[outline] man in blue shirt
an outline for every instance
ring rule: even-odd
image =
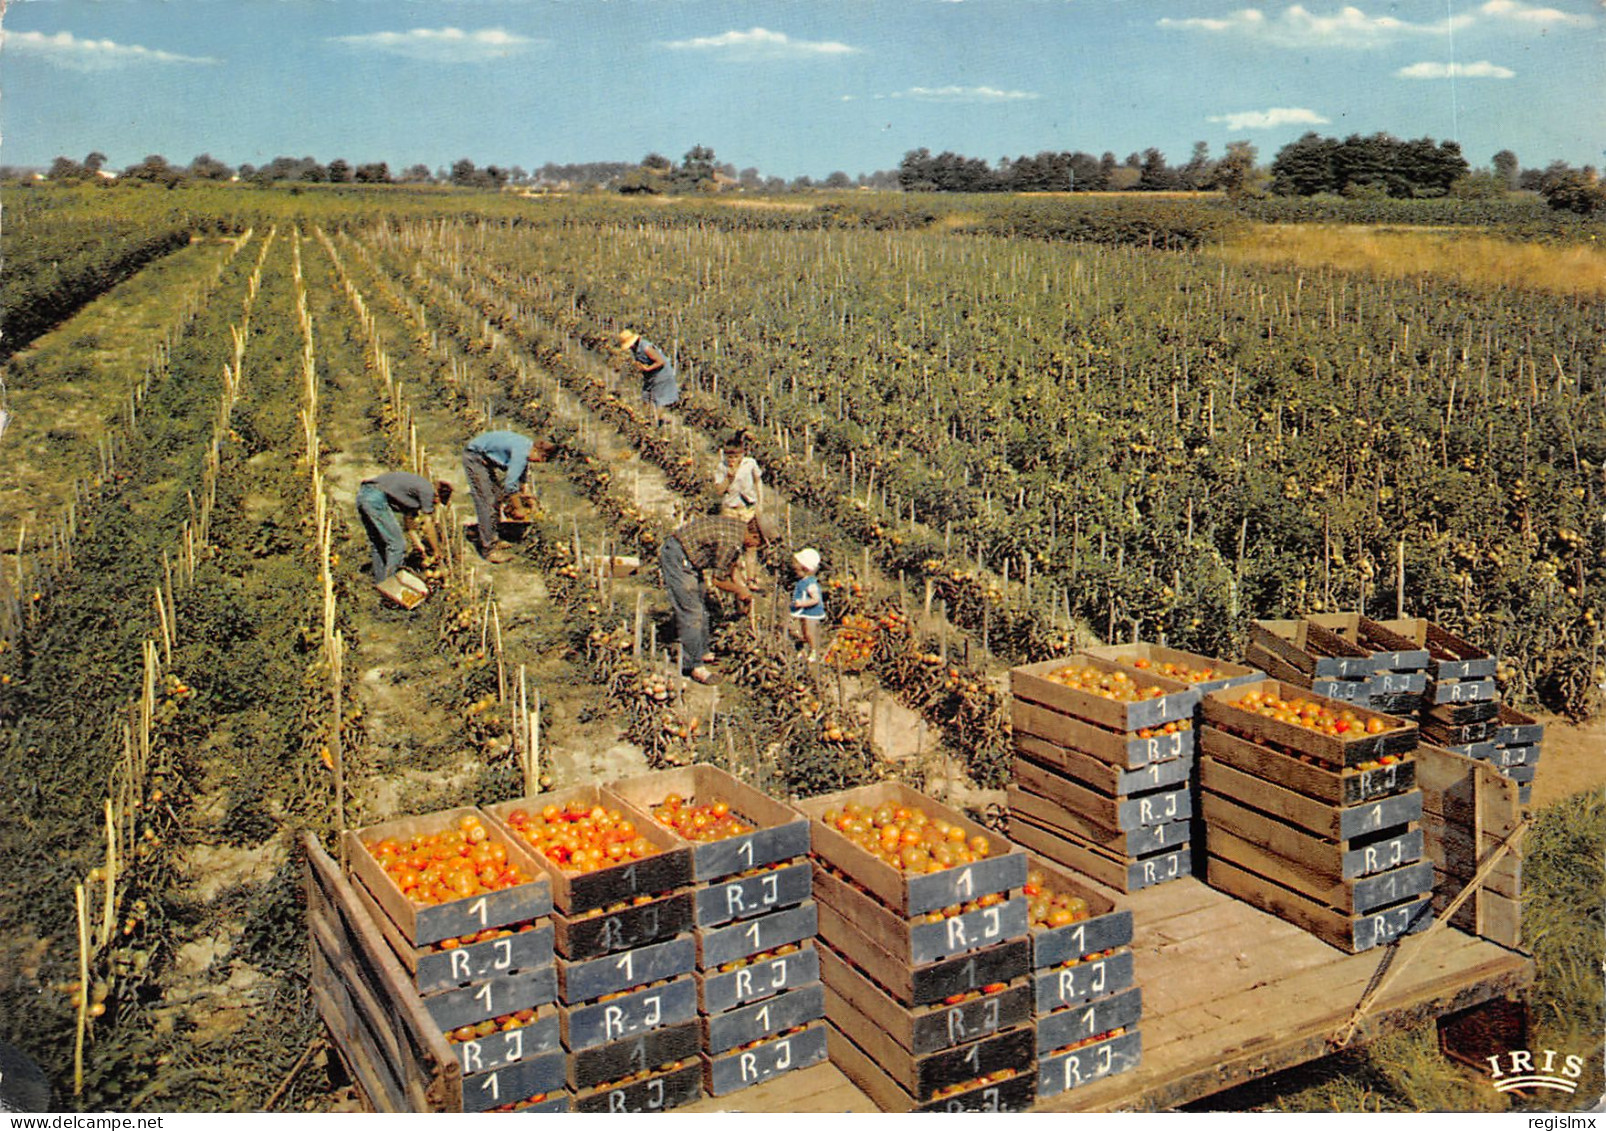
[[[545,462],[554,447],[548,443],[537,444],[527,437],[511,431],[489,431],[476,436],[465,445],[463,464],[476,513],[478,549],[488,561],[499,564],[510,560],[512,555],[500,537],[500,508],[504,500],[523,494],[525,472],[529,462]]]

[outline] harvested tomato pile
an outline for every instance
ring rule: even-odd
[[[1167,692],[1156,686],[1138,684],[1130,674],[1120,670],[1108,672],[1086,666],[1071,664],[1048,673],[1047,679],[1074,689],[1120,702],[1136,702],[1163,697]]]
[[[721,800],[703,804],[692,803],[675,794],[671,794],[651,810],[653,817],[673,830],[684,839],[696,842],[712,842],[754,831],[754,827],[732,812],[729,804]]]
[[[990,855],[993,847],[985,836],[968,834],[965,829],[942,818],[933,818],[922,810],[885,804],[871,809],[857,803],[848,803],[840,810],[830,810],[821,817],[827,825],[846,835],[858,845],[894,867],[913,874],[934,873],[944,869],[973,863]]]
[[[845,615],[825,654],[824,663],[851,671],[862,671],[868,664],[874,653],[881,628],[875,619],[859,614],[850,613]]]
[[[506,846],[494,840],[477,816],[466,813],[455,828],[432,834],[416,834],[405,843],[389,837],[365,845],[389,876],[414,903],[432,905],[513,887],[531,880],[515,863],[509,862]]]
[[[1028,875],[1023,891],[1029,901],[1029,922],[1031,926],[1042,928],[1056,928],[1089,918],[1091,913],[1085,899],[1067,892],[1049,891],[1046,886],[1046,877],[1041,871],[1031,870]]]
[[[1186,664],[1173,661],[1163,661],[1157,664],[1147,658],[1138,658],[1130,661],[1130,666],[1140,670],[1151,670],[1156,674],[1187,683],[1199,683],[1216,678],[1217,674],[1216,669],[1208,667],[1193,668]]]
[[[528,844],[566,872],[585,873],[623,862],[643,859],[661,852],[663,848],[639,833],[634,822],[615,809],[575,801],[563,806],[550,804],[534,814],[518,808],[508,815],[508,823]]]
[[[1354,711],[1346,708],[1336,711],[1324,703],[1298,698],[1285,699],[1273,693],[1252,691],[1235,702],[1236,706],[1256,714],[1332,736],[1352,736],[1381,733],[1403,725],[1377,715],[1370,715],[1363,719]]]

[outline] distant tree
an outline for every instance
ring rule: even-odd
[[[83,165],[76,161],[65,156],[57,156],[52,163],[47,173],[47,179],[55,183],[68,184],[82,182],[89,175]]]
[[[329,178],[327,169],[312,156],[304,156],[300,162],[300,173],[296,179],[308,183],[325,183]]]
[[[93,151],[85,157],[83,164],[86,171],[91,175],[97,175],[103,168],[107,160],[106,155],[98,151]]]
[[[1271,167],[1272,191],[1279,195],[1312,195],[1317,193],[1333,191],[1339,186],[1335,184],[1334,155],[1338,144],[1313,132],[1307,132],[1298,140],[1283,147],[1278,153]]]
[[[1587,166],[1580,170],[1573,170],[1552,180],[1542,191],[1544,198],[1552,209],[1590,216],[1606,212],[1606,189],[1593,168]]]
[[[834,171],[829,174],[824,183],[825,188],[838,190],[852,188],[854,182],[844,171]]]
[[[645,169],[652,170],[667,174],[673,169],[673,163],[667,158],[655,152],[650,152],[640,161],[640,166]]]
[[[686,153],[678,170],[674,170],[671,177],[674,187],[680,191],[696,191],[705,187],[712,187],[715,181],[716,159],[714,151],[708,147],[696,144]]]
[[[907,191],[931,191],[936,188],[933,159],[929,149],[923,148],[907,151],[899,165],[898,178],[900,187]]]
[[[234,175],[233,170],[222,162],[215,159],[207,152],[194,157],[188,167],[188,176],[194,180],[225,181]]]
[[[466,157],[454,162],[450,171],[450,183],[463,187],[470,187],[475,184],[478,170],[474,162]]]
[[[1071,188],[1076,191],[1103,191],[1107,184],[1107,174],[1102,161],[1085,152],[1078,151],[1071,154],[1067,161],[1067,173],[1071,180]]]
[[[427,165],[420,163],[415,163],[404,171],[399,179],[402,183],[413,184],[422,184],[429,183],[434,179]]]
[[[250,181],[254,180],[257,172],[256,166],[250,163],[245,163],[237,168],[237,175],[241,181]]]
[[[1478,169],[1470,172],[1452,185],[1449,194],[1457,199],[1472,200],[1491,200],[1501,198],[1508,190],[1505,182],[1495,171],[1484,169]]]
[[[139,164],[130,166],[123,171],[118,183],[137,184],[152,184],[172,189],[184,179],[183,171],[170,165],[162,155],[152,155],[145,157]]]
[[[387,162],[376,162],[358,165],[353,172],[353,180],[360,184],[383,184],[390,183],[391,175]]]
[[[807,191],[811,190],[815,187],[812,178],[807,175],[800,175],[791,182],[790,187],[791,191],[798,192]]]
[[[1118,166],[1114,153],[1106,150],[1101,156],[1099,162],[1100,172],[1099,181],[1101,190],[1107,190],[1112,189],[1111,178]]]
[[[1192,191],[1201,191],[1209,187],[1214,180],[1215,164],[1209,157],[1209,144],[1204,141],[1195,141],[1189,161],[1177,172],[1182,187]]]
[[[1520,163],[1516,154],[1509,149],[1503,149],[1494,154],[1492,161],[1492,167],[1494,174],[1508,190],[1515,190],[1518,186],[1521,173]]]
[[[1167,191],[1176,189],[1181,184],[1177,173],[1167,165],[1164,153],[1157,148],[1151,147],[1144,151],[1137,188],[1143,191]]]
[[[327,165],[327,177],[330,183],[349,183],[353,177],[353,172],[350,163],[341,158],[336,158]]]
[[[1256,170],[1257,148],[1247,140],[1228,142],[1225,156],[1216,164],[1212,184],[1230,197],[1241,197],[1256,192],[1265,176]]]
[[[737,178],[739,185],[746,190],[755,190],[762,187],[762,178],[759,170],[755,167],[746,167],[739,171]]]
[[[518,165],[513,165],[507,172],[507,176],[510,183],[519,184],[523,184],[529,182],[530,176],[528,172]]]
[[[784,193],[787,189],[787,185],[784,179],[778,176],[772,175],[764,179],[763,192],[770,194],[777,194]]]
[[[1141,178],[1141,170],[1123,163],[1112,170],[1105,181],[1105,191],[1118,192],[1130,191],[1136,189]]]

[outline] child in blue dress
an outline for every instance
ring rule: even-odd
[[[819,552],[811,547],[797,551],[793,558],[794,570],[797,577],[792,593],[790,609],[797,633],[807,650],[807,662],[818,663],[820,626],[825,618],[823,598],[817,574],[821,559]]]

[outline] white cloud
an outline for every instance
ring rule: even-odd
[[[1359,48],[1378,46],[1411,37],[1441,35],[1449,28],[1461,28],[1473,21],[1471,16],[1458,16],[1449,21],[1415,23],[1389,16],[1369,15],[1357,6],[1344,6],[1331,15],[1318,15],[1296,3],[1276,16],[1268,16],[1262,9],[1248,8],[1237,10],[1222,18],[1161,18],[1157,24],[1162,28],[1213,33],[1229,33],[1281,47],[1294,48],[1328,47]]]
[[[1585,13],[1566,13],[1554,8],[1533,6],[1516,0],[1489,0],[1478,9],[1482,14],[1494,18],[1544,26],[1556,25],[1574,27],[1593,27],[1594,19]]]
[[[436,29],[417,28],[402,32],[391,31],[334,37],[330,40],[363,50],[372,50],[413,59],[446,63],[471,63],[515,57],[544,42],[498,28],[468,31],[453,27]]]
[[[732,30],[717,35],[668,42],[663,45],[668,49],[718,52],[730,59],[742,61],[797,58],[818,58],[857,54],[860,49],[839,42],[795,40],[783,33],[756,27],[746,31]]]
[[[1515,77],[1514,71],[1487,61],[1469,63],[1457,63],[1421,62],[1402,68],[1396,72],[1396,77],[1407,79],[1445,79],[1450,77],[1509,79]]]
[[[1246,111],[1208,117],[1207,121],[1225,124],[1229,132],[1252,129],[1267,129],[1294,124],[1320,125],[1329,123],[1329,119],[1310,109],[1282,107],[1256,111]]]
[[[935,88],[917,86],[888,96],[892,98],[905,98],[923,101],[956,102],[1004,102],[1036,100],[1042,98],[1040,94],[1015,90],[1004,90],[987,86],[968,87],[951,85]]]
[[[68,31],[51,34],[29,31],[3,33],[1,37],[6,49],[34,55],[60,66],[79,71],[100,71],[141,64],[188,64],[215,65],[221,61],[215,58],[190,56],[132,44],[120,44],[110,40],[80,39]]]

